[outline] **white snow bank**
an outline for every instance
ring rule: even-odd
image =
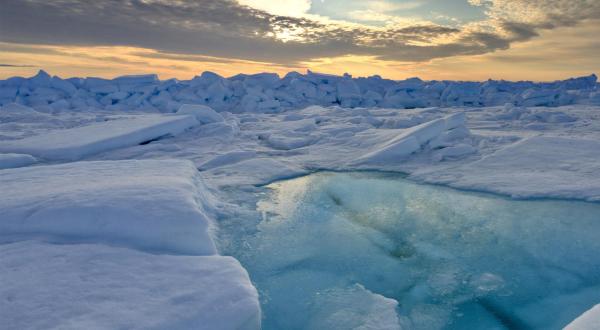
[[[19,167],[27,166],[35,163],[38,161],[30,155],[24,154],[20,154],[10,153],[8,154],[0,154],[0,169],[14,168]]]
[[[570,323],[563,329],[567,330],[581,330],[600,329],[600,303],[578,317]]]
[[[446,171],[439,172],[417,171],[411,177],[431,182],[441,183],[461,188],[488,191],[511,195],[516,198],[523,197],[546,197],[582,199],[590,201],[600,201],[600,176],[591,173],[600,173],[600,142],[594,140],[541,136],[523,139],[480,160]]]
[[[211,108],[207,106],[201,105],[192,105],[186,104],[181,106],[177,112],[177,114],[186,115],[193,115],[201,123],[205,124],[219,122],[223,122],[224,119],[222,115],[218,113]]]
[[[466,121],[465,113],[457,113],[442,118],[433,120],[401,131],[401,133],[397,135],[390,140],[376,146],[374,151],[368,153],[359,159],[359,163],[371,163],[394,162],[405,159],[408,156],[416,152],[425,146],[431,141],[439,137],[445,133],[450,132],[455,129],[464,128]],[[459,153],[455,152],[449,152],[450,156],[468,154],[464,151]],[[436,143],[436,146],[441,146],[441,143]]]
[[[192,116],[148,115],[140,115],[122,119],[112,120],[69,129],[57,130],[47,133],[18,140],[3,142],[0,146],[0,152],[9,153],[24,153],[50,160],[76,160],[94,154],[109,150],[138,144],[169,135],[175,135],[198,124],[197,120]]]
[[[247,273],[234,258],[221,256],[179,256],[150,254],[129,249],[90,244],[58,245],[29,241],[0,245],[0,267],[2,274],[0,285],[0,316],[3,328],[14,329],[260,329],[260,311],[257,292],[250,282]]]
[[[211,223],[203,208],[209,204],[209,197],[192,163],[188,161],[170,160],[127,160],[121,161],[79,162],[60,165],[30,167],[0,171],[0,185],[4,193],[0,201],[0,236],[7,238],[16,237],[20,238],[39,237],[60,242],[101,242],[126,246],[139,249],[198,255],[211,255],[217,253],[209,232]]]

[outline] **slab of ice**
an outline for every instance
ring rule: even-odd
[[[271,158],[258,157],[244,160],[205,171],[211,180],[216,180],[226,185],[254,185],[270,183],[276,180],[284,179],[306,174],[308,171],[294,164]]]
[[[371,151],[359,159],[359,162],[365,163],[397,162],[418,151],[429,142],[439,137],[450,130],[456,129],[460,127],[464,127],[466,120],[464,113],[456,113],[442,118],[433,120],[401,131],[401,133],[386,141],[374,147],[375,150]]]
[[[195,105],[183,104],[179,109],[176,114],[187,115],[193,115],[201,123],[205,124],[219,122],[223,122],[224,119],[222,115],[218,113],[210,107],[203,105]]]
[[[367,330],[371,329],[390,330],[400,330],[401,326],[396,311],[398,305],[397,301],[371,292],[358,283],[347,288],[336,288],[323,292],[317,297],[315,309],[317,310],[313,319],[310,320],[307,329],[346,329]]]
[[[38,161],[33,157],[31,155],[23,154],[7,153],[9,154],[0,154],[0,169],[14,168],[19,167],[27,166],[33,164]]]
[[[559,137],[538,136],[524,139],[479,160],[449,171],[424,174],[426,171],[413,173],[413,177],[418,178],[427,177],[427,181],[442,183],[462,188],[496,192],[510,195],[514,197],[549,197],[582,199],[592,201],[600,201],[600,176],[589,174],[594,173],[600,173],[600,142],[594,140]]]
[[[127,160],[121,161],[79,162],[60,165],[41,166],[4,170],[0,171],[0,184],[3,194],[0,200],[0,236],[5,240],[36,237],[61,242],[100,242],[153,251],[162,251],[198,255],[210,255],[216,252],[214,244],[209,233],[211,222],[206,213],[210,203],[209,196],[198,176],[197,171],[191,162],[180,160]]]
[[[123,248],[89,244],[63,244],[59,245],[30,241],[0,245],[0,267],[1,271],[0,292],[0,316],[3,328],[12,329],[260,329],[260,310],[256,291],[250,282],[246,272],[234,258],[222,256],[180,256],[151,254]]]
[[[11,103],[0,107],[0,118],[2,122],[20,122],[25,121],[29,122],[44,121],[49,121],[51,120],[50,116],[44,113],[41,113],[29,107],[14,103]]]
[[[564,330],[579,330],[600,329],[600,304],[595,306],[578,317],[566,326]]]
[[[18,140],[3,142],[0,146],[0,152],[7,153],[24,153],[48,160],[77,160],[87,156],[109,150],[138,144],[169,135],[176,135],[199,123],[193,116],[139,115],[128,118],[114,120],[68,129],[58,130],[47,133]]]

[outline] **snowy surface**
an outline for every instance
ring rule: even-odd
[[[194,116],[190,116],[137,115],[139,116],[116,120],[112,120],[74,128],[53,131],[39,135],[17,140],[5,142],[0,145],[0,152],[14,152],[25,153],[49,160],[77,160],[93,154],[113,149],[125,147],[180,133],[186,129],[198,124]]]
[[[40,235],[62,242],[82,241],[112,243],[139,249],[174,252],[182,254],[209,255],[217,252],[209,234],[211,222],[204,209],[210,205],[209,197],[199,178],[195,169],[190,162],[177,160],[129,160],[114,162],[78,162],[59,165],[42,166],[5,170],[0,173],[0,185],[9,193],[0,200],[0,232],[4,237],[15,236],[28,238]]]
[[[578,317],[572,322],[565,327],[565,330],[579,330],[596,329],[600,328],[600,305],[595,305],[595,306]]]
[[[487,190],[510,195],[514,197],[553,197],[586,199],[592,201],[600,201],[600,176],[592,174],[600,172],[600,142],[595,140],[554,137],[534,136],[520,141],[479,160],[460,167],[454,170],[452,174],[437,173],[431,176],[424,175],[428,181],[446,184],[457,187],[478,190]]]
[[[81,78],[60,79],[41,72],[33,78],[10,78],[0,83],[0,248],[19,247],[18,254],[44,258],[42,246],[70,251],[84,245],[87,252],[102,254],[116,248],[132,253],[130,263],[144,265],[146,258],[193,258],[202,261],[254,247],[233,238],[257,233],[254,220],[262,218],[255,204],[269,190],[262,185],[323,170],[349,171],[364,170],[403,172],[410,180],[497,193],[521,199],[545,197],[600,201],[600,114],[599,91],[595,75],[549,83],[492,81],[482,82],[423,81],[415,78],[406,81],[293,73],[281,78],[272,74],[246,75],[224,78],[208,72],[188,81],[160,81],[153,75],[120,77],[115,79]],[[340,283],[329,277],[330,293],[314,300],[315,306],[329,306],[332,313],[317,315],[311,321],[288,306],[285,315],[299,316],[310,327],[335,323],[349,327],[393,328],[410,323],[436,329],[433,319],[442,319],[445,311],[426,306],[405,314],[394,295],[357,280]],[[543,301],[531,301],[513,312],[515,317],[535,326],[549,326],[542,316],[558,312],[567,301],[586,302],[588,309],[599,302],[593,291],[566,288]],[[139,320],[139,328],[185,325],[175,314],[162,314],[149,309],[142,313],[156,315],[152,320]],[[272,260],[283,265],[303,260],[305,249],[290,250],[286,240]],[[290,285],[324,275],[318,269],[290,273],[272,285]],[[563,326],[583,312],[579,307],[560,314]],[[40,271],[22,281],[42,281],[56,275]],[[257,305],[249,305],[254,314],[245,318],[253,328],[260,319]],[[446,251],[418,244],[424,253],[442,257]],[[73,254],[71,270],[86,261]],[[194,318],[186,305],[172,310]],[[96,324],[101,319],[91,317],[88,324],[111,328],[113,324]],[[116,291],[106,301],[121,300]],[[56,269],[50,260],[43,268]],[[490,317],[481,324],[495,324]],[[482,306],[466,306],[477,312]],[[495,278],[482,276],[484,283]],[[44,297],[50,302],[54,293]]]
[[[260,324],[260,317],[256,291],[250,282],[246,272],[234,258],[219,256],[182,256],[150,254],[128,249],[101,245],[77,244],[57,245],[31,241],[24,241],[16,243],[0,245],[0,267],[2,274],[0,285],[0,316],[3,328],[10,329],[258,329]]]

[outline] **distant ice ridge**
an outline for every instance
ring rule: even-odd
[[[187,81],[172,79],[162,81],[155,75],[123,76],[111,80],[98,78],[76,78],[62,79],[41,71],[32,78],[13,77],[0,82],[0,105],[15,103],[28,106],[42,112],[53,112],[68,109],[85,110],[89,108],[112,110],[137,110],[167,112],[175,112],[184,104],[207,105],[218,111],[267,113],[313,105],[329,106],[336,105],[349,108],[364,107],[397,108],[413,108],[437,106],[464,106],[468,107],[504,105],[508,103],[520,106],[557,106],[575,104],[600,104],[600,92],[595,75],[547,83],[536,83],[528,81],[513,82],[489,80],[485,82],[437,81],[424,81],[418,78],[396,81],[374,76],[366,78],[353,78],[349,75],[339,76],[314,73],[310,71],[305,74],[290,72],[282,78],[272,72],[249,75],[240,74],[227,79],[211,72],[206,72]]]

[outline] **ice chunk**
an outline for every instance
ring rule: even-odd
[[[477,152],[477,149],[470,145],[466,144],[456,144],[458,145],[448,147],[435,151],[433,155],[434,160],[438,161],[442,161],[446,159],[463,157]]]
[[[301,148],[305,147],[312,144],[316,142],[317,138],[313,136],[295,137],[275,135],[274,134],[269,136],[267,140],[267,144],[271,147],[275,149],[282,150],[289,150]]]
[[[246,272],[234,258],[221,256],[177,256],[161,254],[151,254],[123,248],[86,244],[68,245],[58,245],[29,241],[0,245],[0,267],[2,274],[0,285],[0,317],[3,327],[9,329],[222,329],[260,329],[260,309],[256,290],[251,284]]]
[[[203,105],[195,105],[183,104],[179,109],[176,114],[185,115],[193,115],[201,123],[205,124],[219,122],[223,122],[224,120],[223,116],[215,111],[211,108],[207,106]]]
[[[220,155],[216,156],[209,160],[199,166],[200,169],[205,170],[217,167],[235,163],[248,159],[256,157],[256,152],[252,151],[233,151]]]
[[[48,160],[75,160],[104,151],[138,144],[169,135],[176,135],[199,123],[193,116],[185,115],[170,116],[166,115],[139,115],[123,119],[113,120],[69,129],[57,130],[47,133],[19,140],[6,142],[0,145],[0,152],[7,153],[24,153]]]
[[[595,306],[578,317],[570,323],[563,329],[567,330],[581,330],[600,329],[600,304]]]
[[[210,197],[199,178],[196,169],[191,162],[178,160],[128,160],[122,161],[80,162],[58,165],[0,170],[0,184],[3,192],[11,192],[0,199],[0,232],[2,236],[39,237],[61,242],[79,241],[117,244],[139,249],[186,254],[203,255],[215,254],[216,250],[209,233],[211,222],[207,213],[210,206]]]
[[[337,84],[337,97],[339,102],[342,107],[356,107],[360,104],[361,100],[361,93],[359,88],[357,84],[351,79],[341,79]]]
[[[528,138],[508,146],[480,160],[462,166],[450,172],[422,174],[418,171],[412,175],[416,178],[427,177],[427,179],[461,188],[490,191],[506,194],[516,197],[550,197],[583,199],[591,201],[600,201],[600,178],[588,174],[600,172],[600,143],[594,140],[556,137],[537,136]]]
[[[323,292],[318,296],[315,308],[318,310],[310,321],[306,329],[348,329],[367,330],[371,329],[392,330],[400,330],[401,328],[398,317],[395,310],[398,305],[398,301],[371,292],[359,284],[354,285],[343,289],[339,288],[331,289]]]
[[[430,141],[438,137],[450,128],[455,128],[464,124],[465,117],[459,113],[442,118],[433,120],[404,130],[389,141],[376,146],[374,151],[368,153],[359,159],[360,162],[374,163],[396,161],[405,158],[409,155],[419,150]]]
[[[51,120],[49,115],[37,111],[29,107],[14,103],[11,103],[0,107],[0,119],[4,122],[46,122]]]

